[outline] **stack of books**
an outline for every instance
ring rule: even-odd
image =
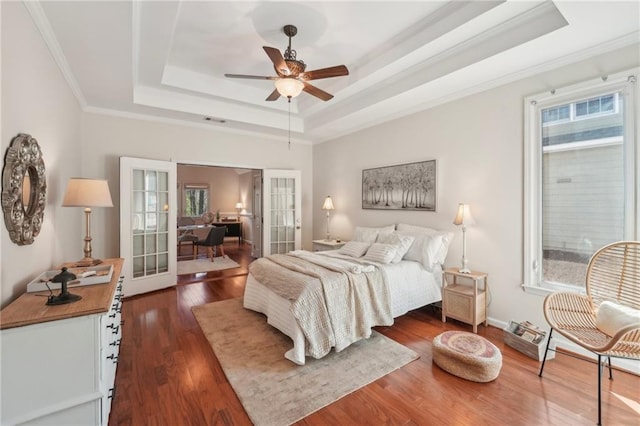
[[[532,343],[537,344],[543,341],[546,335],[546,331],[544,331],[535,325],[528,321],[524,321],[519,323],[515,323],[517,327],[514,327],[513,333],[518,336],[527,341]]]
[[[508,327],[504,329],[504,340],[506,344],[534,359],[539,361],[543,358],[545,350],[544,342],[546,337],[547,332],[528,321],[524,321],[520,322],[510,321]],[[548,359],[553,358],[553,352],[548,355]]]

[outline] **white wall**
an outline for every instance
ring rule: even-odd
[[[83,216],[81,209],[60,207],[68,178],[79,174],[82,150],[80,139],[80,108],[25,7],[21,2],[2,2],[1,30],[2,34],[2,84],[1,147],[3,158],[13,138],[19,133],[28,133],[37,139],[43,152],[48,190],[43,226],[32,245],[20,246],[13,243],[5,226],[1,226],[1,245],[0,294],[2,307],[25,291],[27,283],[41,273],[64,261],[82,258]]]
[[[636,45],[592,59],[445,104],[417,114],[390,122],[313,147],[314,187],[313,211],[320,213],[325,195],[331,195],[337,210],[332,213],[331,230],[332,236],[350,240],[355,225],[384,225],[401,222],[454,231],[455,235],[446,262],[448,266],[459,266],[461,254],[461,231],[452,224],[459,201],[469,203],[477,225],[467,229],[467,256],[473,269],[488,272],[491,291],[489,316],[500,321],[529,319],[543,326],[542,297],[524,293],[521,288],[523,273],[523,137],[524,131],[523,100],[527,96],[547,90],[631,68],[640,64],[640,49]],[[363,169],[420,161],[437,159],[437,212],[378,211],[361,209],[361,177]],[[314,238],[324,237],[326,224],[323,215],[317,214],[314,221]]]
[[[312,191],[312,149],[310,145],[292,144],[289,151],[286,141],[276,141],[255,136],[236,134],[200,127],[193,127],[93,113],[83,113],[82,140],[84,145],[82,166],[88,177],[100,177],[108,180],[114,203],[114,209],[93,209],[92,218],[93,257],[113,257],[119,255],[119,156],[125,156],[170,161],[183,164],[200,164],[261,169],[299,169],[302,173],[302,213],[304,220],[302,230],[303,246],[311,249],[312,221],[311,195]]]

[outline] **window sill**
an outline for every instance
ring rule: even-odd
[[[524,292],[527,293],[536,295],[541,296],[546,296],[549,294],[553,293],[554,291],[550,289],[541,287],[539,286],[533,286],[529,285],[523,284],[521,286]]]
[[[535,286],[524,284],[521,285],[523,292],[540,296],[546,296],[552,293],[559,292],[571,292],[581,294],[586,294],[585,289],[572,286],[555,284],[548,284],[544,286]]]

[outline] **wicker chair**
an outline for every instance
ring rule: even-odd
[[[601,425],[601,384],[604,365],[602,357],[607,357],[609,370],[609,378],[612,379],[611,364],[612,357],[640,360],[640,321],[620,328],[612,337],[596,327],[598,310],[602,302],[608,301],[640,311],[640,241],[622,241],[610,244],[598,250],[590,259],[586,276],[586,294],[568,293],[556,293],[548,295],[544,301],[544,315],[551,328],[543,361],[538,375],[542,376],[551,337],[554,331],[598,356],[598,425]]]

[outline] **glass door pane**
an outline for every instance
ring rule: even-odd
[[[264,209],[263,214],[265,227],[263,231],[264,245],[264,255],[280,253],[284,253],[301,248],[301,204],[300,171],[294,170],[263,170],[264,182]]]
[[[134,266],[133,277],[136,278],[159,274],[168,271],[168,201],[169,197],[168,190],[168,173],[164,171],[133,169],[133,205],[131,221],[132,226],[131,230],[133,234],[144,234],[144,239],[133,238],[132,243],[133,262]]]
[[[171,204],[176,202],[176,163],[138,158],[120,157],[120,164],[120,256],[125,259],[123,288],[125,296],[135,295],[176,285],[176,208]]]

